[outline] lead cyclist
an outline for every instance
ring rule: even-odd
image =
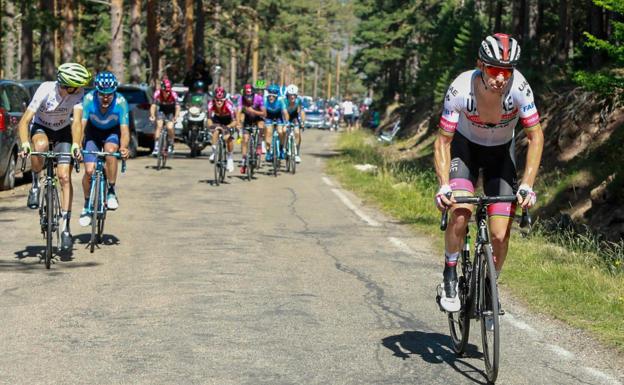
[[[21,156],[25,158],[31,151],[31,145],[37,153],[48,151],[50,142],[54,146],[53,151],[75,154],[76,159],[80,159],[81,128],[83,88],[88,84],[91,78],[90,72],[83,66],[77,63],[66,63],[59,66],[57,74],[57,80],[42,83],[35,93],[27,109],[19,122],[18,129],[22,146]],[[73,190],[71,179],[71,157],[63,156],[58,159],[57,174],[62,189],[61,208],[63,222],[61,226],[61,249],[65,251],[73,249],[73,240],[69,225],[71,217]],[[39,173],[43,168],[43,158],[33,155],[32,162],[33,175],[32,186],[29,192],[27,206],[32,209],[39,208]]]
[[[473,196],[479,172],[483,170],[484,194],[489,195],[517,195],[517,204],[524,208],[532,206],[537,199],[533,187],[541,159],[544,138],[531,88],[522,74],[515,68],[520,58],[520,48],[516,40],[506,34],[498,33],[483,39],[478,53],[477,68],[460,74],[449,87],[444,100],[444,106],[434,147],[435,167],[440,187],[435,199],[438,210],[451,206],[449,223],[445,235],[445,261],[440,306],[450,313],[461,310],[457,290],[458,282],[456,265],[468,223],[472,213],[472,205],[455,204],[454,196]],[[516,207],[515,203],[498,203],[488,206],[490,237],[498,278],[507,254],[511,226]],[[516,173],[514,130],[519,120],[528,139],[528,148],[523,176],[519,188]],[[527,195],[523,198],[519,192],[523,190]]]

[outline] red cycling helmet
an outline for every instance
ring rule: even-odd
[[[253,94],[253,88],[251,84],[245,84],[244,87],[244,96],[252,96]]]
[[[169,79],[163,79],[161,83],[161,89],[164,89],[165,91],[170,92],[172,88],[172,87],[171,83]]]
[[[214,92],[214,98],[217,99],[225,99],[226,93],[224,88],[220,86],[216,88]]]

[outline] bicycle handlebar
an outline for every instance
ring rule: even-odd
[[[85,155],[85,154],[90,155],[95,155],[96,157],[100,157],[105,158],[103,157],[111,156],[121,160],[122,161],[122,165],[121,172],[124,173],[126,172],[126,160],[121,158],[123,157],[122,156],[120,152],[116,152],[96,151],[92,151],[82,150],[82,154]]]
[[[464,197],[455,197],[455,204],[473,204],[479,206],[488,205],[496,203],[512,203],[517,202],[518,198],[514,195],[504,195],[500,196],[486,196]],[[523,208],[520,223],[520,227],[523,228],[531,225],[532,221],[528,208]],[[441,231],[445,231],[448,225],[448,211],[450,207],[445,207],[442,213],[440,228]],[[526,191],[520,191],[520,194],[523,198],[526,197]],[[452,194],[450,193],[445,196],[450,199]]]

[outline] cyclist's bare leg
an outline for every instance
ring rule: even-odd
[[[285,125],[281,125],[277,127],[278,131],[280,143],[282,147],[283,148],[285,141],[286,127]]]
[[[247,153],[247,148],[249,141],[250,135],[248,131],[244,130],[244,132],[241,143],[241,152],[243,160],[246,157]]]
[[[71,169],[70,164],[57,164],[57,176],[62,190],[61,207],[63,212],[71,211],[71,204],[73,196],[73,186],[71,182]]]
[[[168,131],[168,139],[171,144],[175,143],[174,142],[174,122],[172,121],[167,121],[166,127]]]
[[[158,143],[161,131],[163,127],[164,122],[162,119],[158,119],[156,123],[156,128],[154,137],[155,143],[155,147]]]
[[[34,151],[39,152],[44,152],[49,150],[49,144],[48,140],[47,135],[39,133],[41,134],[36,134],[32,136],[32,140]],[[32,172],[39,173],[43,169],[44,161],[42,157],[37,156],[33,156],[31,158]]]
[[[234,147],[234,142],[235,142],[233,137],[231,134],[227,133],[224,137],[226,144],[228,155],[232,154]]]
[[[115,185],[118,172],[118,159],[112,156],[108,156],[106,159],[106,174],[109,184]],[[105,143],[104,148],[104,152],[117,152],[119,148],[118,144],[108,142],[110,143]]]
[[[95,162],[91,162],[87,163],[84,163],[84,168],[85,168],[82,180],[82,185],[85,199],[86,201],[89,197],[90,191],[90,187],[91,179],[94,173],[95,169]]]
[[[495,267],[497,272],[500,272],[503,266],[507,253],[511,227],[512,223],[512,218],[503,216],[493,216],[489,218],[490,240],[492,245],[493,253],[495,257]]]
[[[265,136],[266,152],[269,153],[271,149],[271,144],[273,132],[273,128],[274,129],[272,124],[270,124],[266,126],[265,131]]]
[[[295,139],[297,150],[297,155],[300,155],[301,137],[301,132],[299,127],[297,126],[295,126],[294,131]]]
[[[467,226],[471,215],[470,205],[457,205],[450,212],[448,225],[445,234],[445,253],[452,254],[459,252],[462,248]]]

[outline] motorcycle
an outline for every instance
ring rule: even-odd
[[[190,105],[184,119],[184,127],[183,140],[190,149],[190,156],[195,157],[201,154],[201,151],[210,144],[210,135],[206,126],[206,109],[203,107],[204,103],[204,95],[195,95],[192,96]]]

